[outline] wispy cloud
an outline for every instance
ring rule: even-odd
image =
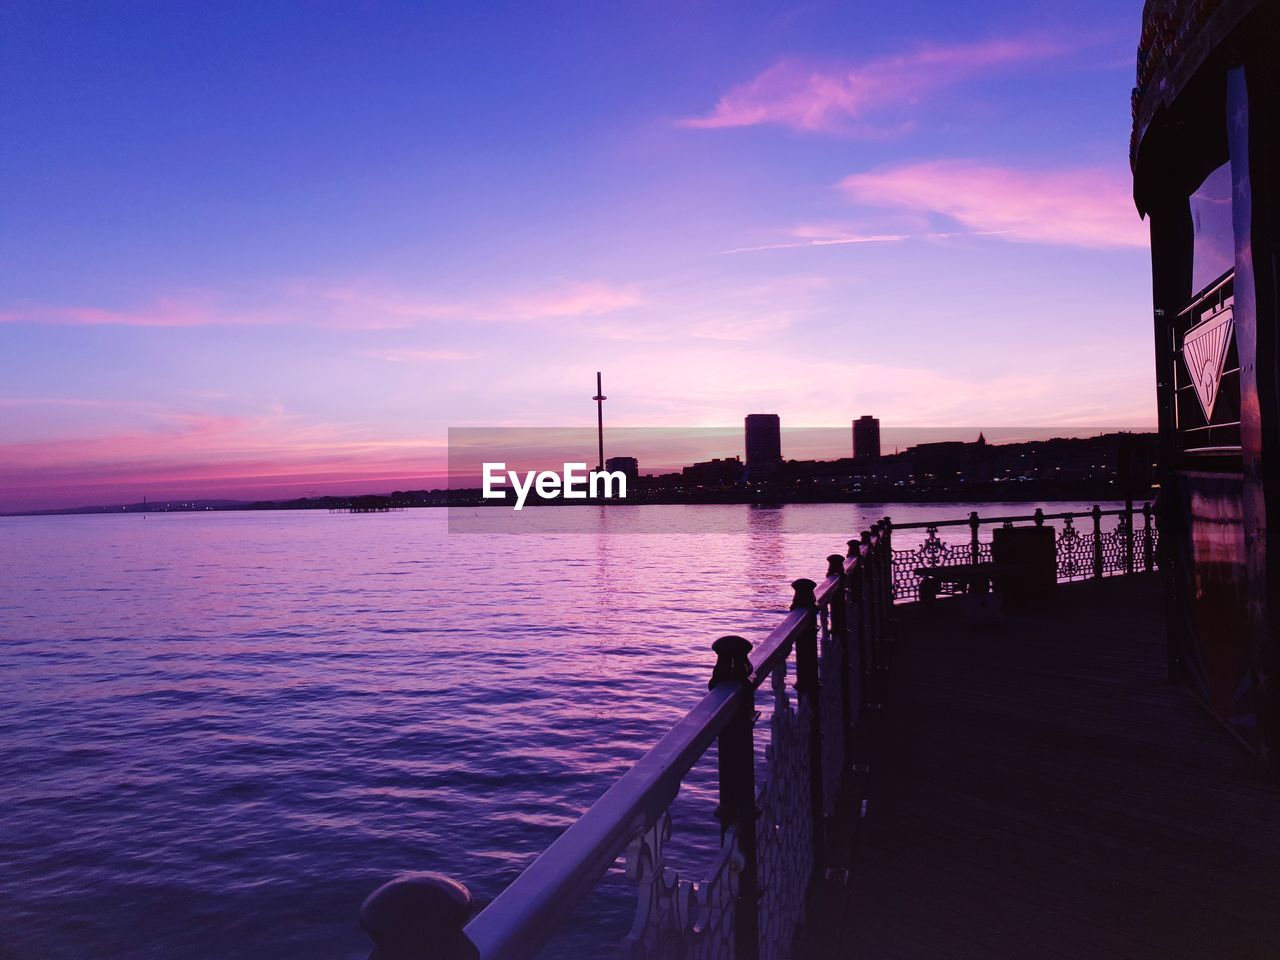
[[[409,348],[367,349],[361,352],[363,356],[397,363],[440,362],[449,362],[475,359],[479,354],[451,350]]]
[[[888,233],[867,233],[826,226],[799,225],[788,231],[790,239],[733,248],[723,251],[724,255],[772,250],[868,244],[896,243],[910,238],[908,234]]]
[[[1098,169],[1028,170],[963,161],[938,161],[897,167],[849,176],[840,185],[850,198],[867,205],[895,207],[946,215],[974,232],[990,233],[1017,242],[1061,244],[1091,248],[1141,248],[1148,244],[1145,228],[1134,211],[1127,179],[1110,171]]]
[[[928,45],[902,55],[872,59],[859,64],[824,66],[796,58],[785,58],[723,95],[708,114],[678,121],[682,126],[705,129],[744,127],[771,124],[806,132],[882,135],[904,129],[901,118],[889,125],[873,122],[889,112],[920,101],[923,96],[982,72],[1063,53],[1063,45],[1045,39],[993,39],[969,44]]]
[[[383,480],[403,487],[405,478],[426,477],[443,472],[444,440],[389,436],[358,426],[309,420],[275,405],[242,415],[178,408],[155,408],[126,426],[117,422],[95,429],[84,422],[71,432],[25,440],[0,440],[0,510],[134,499],[146,493],[158,497],[291,495],[290,488],[308,487],[335,493],[358,481],[368,490],[391,489]]]
[[[375,284],[322,285],[294,282],[263,295],[251,309],[233,305],[211,291],[177,297],[165,296],[134,307],[105,307],[93,305],[56,305],[23,303],[0,313],[0,322],[69,325],[108,325],[162,328],[206,326],[297,326],[356,330],[405,329],[436,322],[454,323],[467,322],[517,323],[602,316],[643,304],[646,300],[637,286],[599,281],[568,281],[529,291],[449,299],[390,290]]]
[[[573,283],[556,289],[509,298],[501,302],[496,309],[480,312],[481,318],[501,320],[577,318],[609,314],[640,305],[645,302],[637,287],[631,286],[616,286],[601,282],[589,283]]]
[[[185,294],[180,296],[166,296],[134,308],[110,308],[88,305],[21,304],[18,308],[0,312],[0,322],[30,322],[63,325],[121,325],[147,327],[188,327],[215,324],[250,324],[262,322],[263,316],[216,308],[213,297],[205,294]]]
[[[565,281],[537,289],[502,295],[484,295],[454,299],[435,298],[386,289],[376,284],[355,284],[332,287],[316,287],[297,283],[292,289],[295,296],[303,300],[316,297],[329,308],[328,322],[334,325],[364,328],[405,328],[432,321],[514,323],[602,316],[631,308],[645,302],[645,298],[636,285],[595,281]]]

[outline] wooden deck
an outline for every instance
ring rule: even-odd
[[[873,740],[865,819],[854,801],[841,819],[843,833],[830,852],[830,864],[849,867],[848,883],[830,879],[815,888],[798,960],[989,958],[1188,958],[1280,958],[1280,790],[1237,742],[1180,687],[1166,683],[1160,588],[1153,576],[1062,586],[1055,606],[1034,616],[1009,616],[994,626],[964,627],[943,600],[931,611],[902,607],[885,695]]]

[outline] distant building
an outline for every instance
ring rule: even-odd
[[[880,426],[879,419],[865,414],[853,422],[853,459],[860,461],[877,460],[881,457]]]
[[[731,458],[717,458],[707,461],[695,463],[682,469],[681,474],[684,483],[693,485],[714,486],[727,485],[739,483],[743,477],[743,464],[740,458],[735,456]]]
[[[605,462],[605,470],[611,472],[621,472],[630,480],[638,480],[639,472],[637,458],[624,456],[609,457]]]
[[[780,417],[776,414],[752,414],[745,417],[745,445],[747,478],[752,481],[767,479],[773,475],[782,462],[780,435]]]

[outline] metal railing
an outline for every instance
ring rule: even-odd
[[[359,920],[383,958],[411,957],[435,960],[525,960],[536,957],[621,856],[638,897],[633,923],[620,946],[625,960],[778,960],[790,956],[810,882],[822,871],[825,843],[842,797],[855,782],[866,720],[873,715],[894,602],[919,595],[917,568],[989,561],[991,545],[978,537],[982,524],[1066,520],[1059,537],[1059,576],[1069,580],[1087,568],[1094,575],[1154,568],[1156,539],[1149,506],[1144,506],[1142,535],[1112,537],[1100,527],[1102,516],[1121,515],[1117,530],[1133,531],[1132,511],[1043,514],[892,525],[887,517],[849,543],[847,555],[830,555],[825,580],[794,580],[790,613],[757,647],[737,635],[722,637],[711,646],[717,656],[705,696],[474,919],[470,892],[456,881],[435,873],[406,874],[378,888],[362,905]],[[680,872],[668,859],[672,806],[687,775],[715,743],[718,772],[719,847],[708,863]],[[925,544],[909,550],[893,550],[893,530],[925,529]],[[972,535],[966,545],[943,544],[936,531],[968,524]],[[772,700],[768,723],[757,724],[757,692]],[[1092,517],[1093,536],[1074,531],[1073,520]]]
[[[896,603],[920,600],[920,585],[930,574],[924,571],[992,562],[992,540],[980,538],[982,526],[1030,524],[1043,528],[1047,521],[1063,520],[1062,529],[1055,535],[1055,561],[1058,582],[1064,582],[1155,570],[1157,566],[1159,533],[1150,502],[1137,509],[1130,507],[1103,511],[1097,504],[1089,511],[1046,513],[1039,509],[1030,515],[981,517],[975,512],[965,519],[894,524],[894,531],[926,530],[925,541],[907,549],[892,550],[893,596]],[[969,536],[964,540],[946,541],[939,537],[940,528],[969,527]],[[1117,522],[1110,529],[1103,529],[1104,517],[1117,517]],[[1077,527],[1076,520],[1087,521]],[[1134,523],[1140,516],[1141,527]]]
[[[790,613],[757,647],[734,635],[713,643],[716,660],[705,695],[699,703],[484,909],[468,921],[472,897],[462,884],[437,874],[407,874],[380,887],[362,905],[359,919],[383,956],[517,960],[536,956],[621,855],[638,894],[634,921],[620,948],[627,960],[776,960],[790,955],[809,885],[821,865],[828,821],[852,770],[855,733],[871,675],[878,661],[892,605],[890,524],[885,519],[849,543],[848,555],[831,555],[824,581],[795,580]],[[673,827],[669,810],[687,774],[714,743],[717,752],[719,847],[710,862],[682,875],[668,862],[667,846]],[[757,724],[756,691],[773,701],[768,724]]]

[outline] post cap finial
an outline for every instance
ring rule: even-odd
[[[472,896],[464,885],[442,874],[431,872],[414,872],[401,875],[379,887],[366,898],[359,910],[359,924],[375,943],[371,960],[477,960],[479,952],[463,931],[471,913]]]
[[[869,546],[872,534],[870,530],[863,530],[860,536],[860,544]]]
[[[802,578],[791,582],[794,594],[790,609],[794,610],[813,607],[817,605],[815,592],[817,584],[813,580]]]
[[[722,637],[713,643],[712,648],[717,655],[717,660],[707,689],[713,689],[722,682],[745,682],[751,676],[751,666],[748,656],[753,644],[742,637],[732,635]]]
[[[847,541],[848,549],[848,556],[853,557],[858,555],[861,542],[859,539],[852,539]]]
[[[842,575],[844,571],[844,557],[838,554],[832,554],[827,557],[828,562],[827,577],[838,577]]]

